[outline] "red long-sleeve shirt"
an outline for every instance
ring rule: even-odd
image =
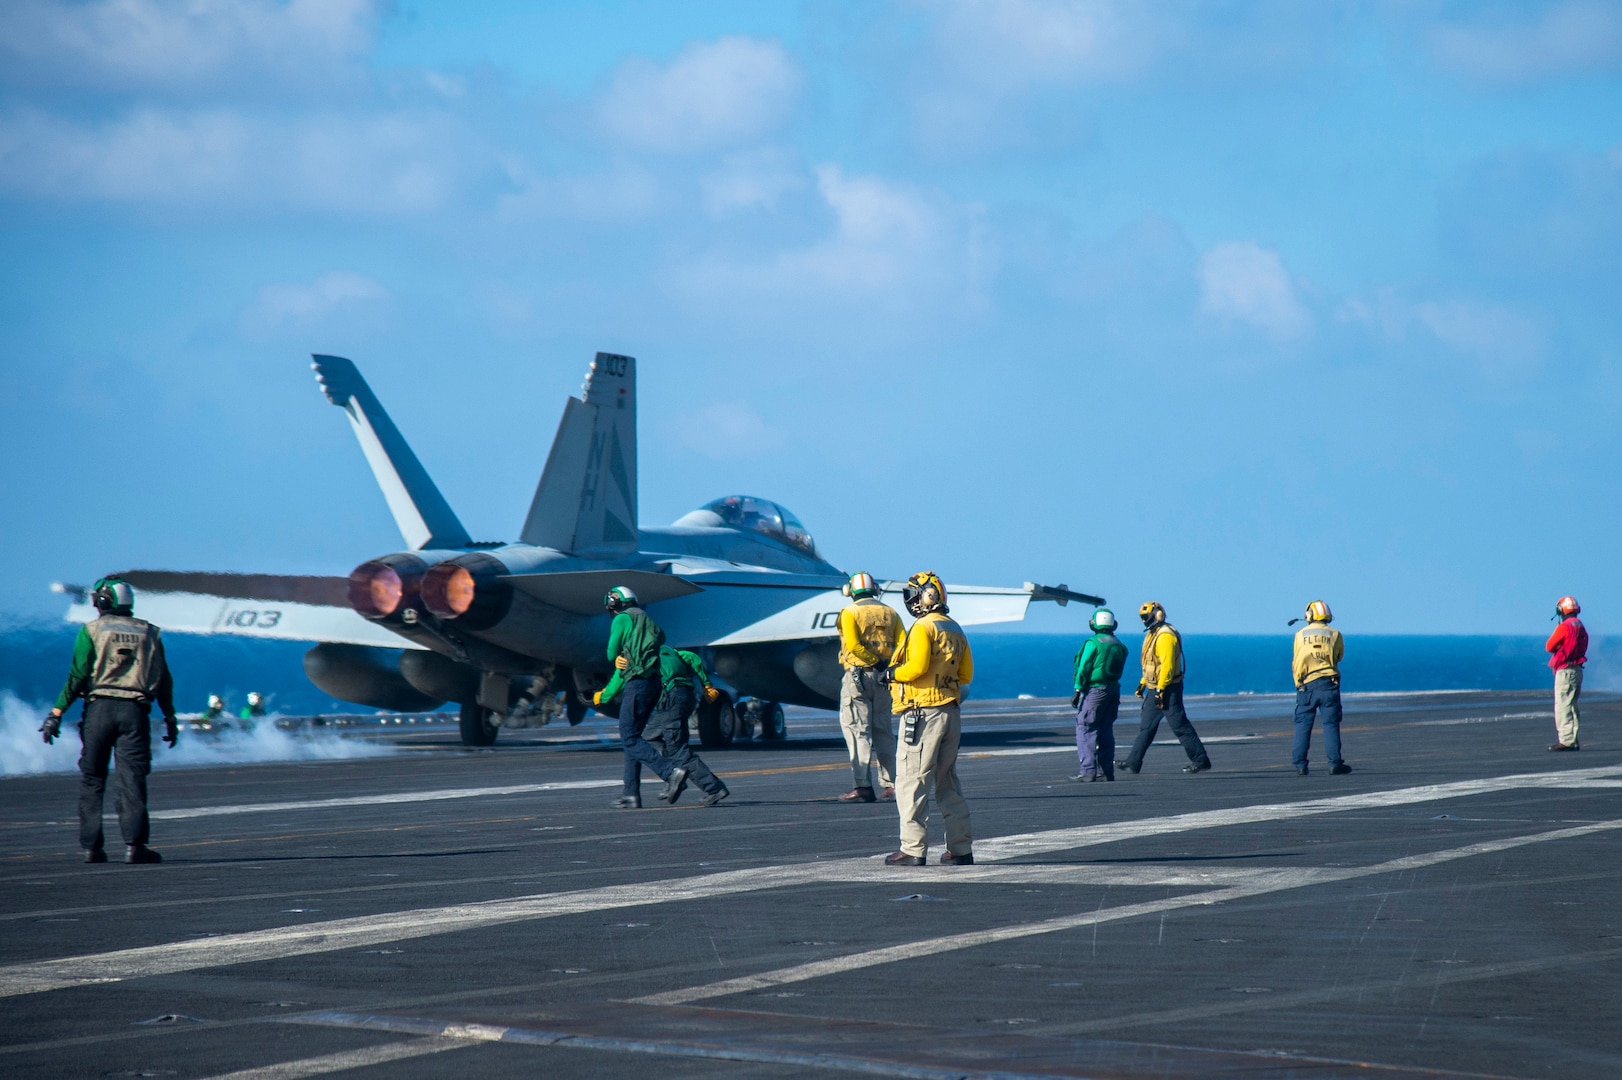
[[[1571,615],[1560,622],[1546,642],[1546,651],[1550,653],[1549,668],[1556,670],[1585,664],[1588,635],[1579,618]]]

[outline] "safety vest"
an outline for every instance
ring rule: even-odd
[[[1097,633],[1083,645],[1082,654],[1078,654],[1077,663],[1081,664],[1085,653],[1085,663],[1077,673],[1076,682],[1078,688],[1118,685],[1128,654],[1128,648],[1111,633]],[[1094,646],[1088,655],[1086,646],[1090,643]]]
[[[937,707],[957,703],[961,697],[961,686],[972,679],[972,659],[966,635],[955,621],[940,612],[932,612],[917,620],[905,636],[893,660],[898,676],[892,687],[893,706],[897,712],[916,707]],[[921,674],[903,680],[898,673],[916,666],[909,657],[915,657],[919,650],[927,650],[928,660]]]
[[[1314,622],[1297,631],[1295,638],[1293,667],[1297,685],[1300,686],[1322,677],[1338,677],[1337,645],[1341,635],[1327,624]]]
[[[900,616],[884,602],[873,598],[863,598],[843,608],[838,617],[841,644],[839,662],[847,668],[883,666],[888,664],[903,633]],[[851,646],[858,646],[860,651],[853,651]]]
[[[659,669],[659,649],[665,642],[664,632],[650,616],[639,607],[631,607],[615,615],[610,630],[610,659],[624,655],[629,665],[623,675],[627,679],[648,677]]]
[[[160,637],[158,629],[145,621],[130,616],[104,615],[86,624],[92,645],[94,661],[86,697],[116,698],[129,700],[150,701],[155,697],[162,675],[159,659]]]
[[[1142,680],[1143,686],[1154,687],[1180,682],[1184,674],[1184,663],[1180,633],[1168,623],[1163,622],[1145,632],[1140,658],[1143,673]],[[1161,679],[1160,660],[1155,646],[1158,638],[1164,634],[1171,635],[1173,643],[1169,677]]]

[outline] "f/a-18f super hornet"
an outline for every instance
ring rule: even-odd
[[[800,521],[775,502],[748,496],[720,497],[661,529],[638,526],[635,359],[598,352],[579,397],[569,398],[517,542],[473,541],[351,360],[315,355],[315,376],[330,402],[344,409],[408,548],[363,562],[345,578],[132,570],[121,574],[137,591],[142,616],[170,630],[316,642],[303,661],[311,682],[337,699],[387,710],[418,711],[457,701],[464,743],[487,747],[502,727],[535,726],[562,712],[577,723],[611,671],[604,649],[610,623],[601,599],[613,585],[629,586],[657,619],[673,644],[699,649],[729,693],[700,707],[697,726],[704,745],[724,744],[759,723],[763,739],[784,737],[783,704],[836,709],[840,682],[836,621],[847,575],[824,559]],[[953,615],[962,625],[1019,621],[1031,600],[1103,604],[1102,598],[1026,582],[1020,589],[948,585]],[[885,596],[900,610],[900,583],[884,583]],[[69,618],[94,617],[81,595]]]

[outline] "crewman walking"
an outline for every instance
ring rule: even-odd
[[[1578,617],[1581,607],[1573,596],[1564,596],[1557,603],[1556,616],[1560,621],[1546,643],[1546,650],[1550,655],[1549,666],[1555,673],[1555,716],[1557,742],[1549,746],[1550,751],[1580,751],[1578,702],[1581,692],[1588,639],[1587,631]]]
[[[1322,714],[1325,753],[1331,774],[1340,775],[1353,771],[1342,759],[1340,729],[1342,717],[1339,664],[1343,658],[1344,647],[1342,634],[1330,626],[1333,616],[1326,602],[1314,599],[1305,609],[1306,625],[1296,632],[1294,640],[1292,670],[1296,693],[1292,760],[1300,776],[1309,774],[1308,755],[1315,718]]]
[[[659,751],[674,767],[671,778],[657,798],[672,804],[678,800],[689,779],[706,793],[701,806],[714,806],[730,794],[726,786],[690,748],[688,722],[697,702],[694,680],[701,682],[706,700],[714,701],[720,694],[711,684],[702,658],[693,652],[664,645],[659,650],[660,696],[644,730],[644,739],[663,748]],[[610,702],[621,692],[624,682],[623,673],[617,670],[605,688],[594,697],[594,703]]]
[[[873,775],[875,762],[884,797],[894,797],[896,740],[893,724],[891,697],[881,678],[903,633],[900,616],[879,598],[879,589],[871,575],[863,571],[852,575],[842,591],[854,601],[840,611],[837,622],[840,642],[839,660],[844,669],[840,697],[840,722],[854,779],[852,790],[838,797],[841,802],[873,802],[881,796],[876,795]]]
[[[1145,631],[1140,657],[1143,672],[1135,694],[1143,699],[1138,736],[1126,759],[1116,762],[1116,768],[1135,774],[1140,771],[1144,757],[1163,719],[1169,723],[1190,761],[1182,771],[1193,774],[1211,769],[1210,759],[1184,708],[1184,682],[1185,666],[1180,633],[1166,621],[1166,612],[1161,604],[1150,600],[1139,607]]]
[[[884,676],[892,689],[894,711],[901,721],[902,737],[897,749],[896,797],[900,823],[900,849],[885,858],[887,866],[921,866],[927,861],[928,800],[932,790],[944,819],[947,850],[939,861],[944,865],[971,865],[973,861],[970,816],[955,771],[961,734],[960,701],[973,675],[972,654],[962,628],[949,617],[945,587],[937,575],[928,570],[911,576],[902,594],[908,610],[916,620],[901,641]]]
[[[1089,624],[1094,633],[1084,643],[1075,660],[1073,706],[1077,708],[1076,737],[1079,771],[1074,780],[1083,782],[1114,781],[1115,724],[1120,704],[1120,680],[1128,655],[1127,647],[1114,635],[1118,624],[1112,610],[1100,608],[1094,612]]]
[[[166,721],[164,739],[172,748],[178,739],[172,680],[158,628],[133,616],[133,592],[128,583],[114,576],[97,580],[90,596],[99,616],[79,629],[68,680],[40,729],[48,745],[59,735],[63,713],[81,696],[85,701],[81,724],[80,845],[86,863],[104,863],[103,805],[110,758],[117,757],[114,771],[115,803],[128,863],[159,863],[162,857],[147,846],[150,831],[146,780],[151,764],[150,711],[155,700]]]
[[[678,788],[685,779],[685,770],[678,770],[645,741],[644,733],[660,695],[658,677],[660,648],[665,642],[664,632],[640,606],[634,592],[626,586],[616,586],[605,595],[604,606],[613,616],[606,653],[623,681],[619,712],[619,731],[624,753],[622,796],[612,805],[624,809],[641,808],[640,781],[641,766],[645,764],[670,784]]]

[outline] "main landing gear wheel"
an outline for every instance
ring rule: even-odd
[[[706,748],[720,747],[730,744],[735,736],[736,726],[732,700],[726,691],[722,691],[714,702],[701,699],[697,709],[699,738],[702,746]]]
[[[783,708],[780,703],[772,702],[762,704],[761,715],[761,738],[765,741],[780,741],[786,738],[786,722]]]
[[[582,700],[577,692],[570,692],[565,695],[565,715],[570,726],[576,726],[582,722],[588,710],[588,705]]]
[[[494,744],[499,730],[491,720],[490,711],[475,703],[462,703],[460,714],[460,731],[462,740],[465,745],[475,747],[488,747]]]

